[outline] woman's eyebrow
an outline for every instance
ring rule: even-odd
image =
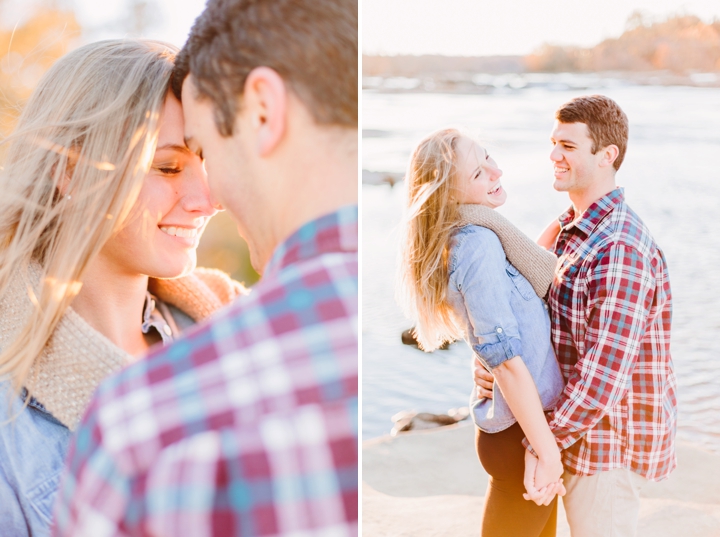
[[[480,162],[479,166],[475,169],[473,171],[471,175],[473,177],[475,176],[482,167],[483,163],[486,159],[488,154],[486,150],[483,150],[482,155],[483,158],[479,158],[478,161]]]
[[[156,151],[159,150],[174,150],[179,152],[186,153],[190,154],[191,152],[187,145],[171,144],[165,144],[165,145],[157,147]]]

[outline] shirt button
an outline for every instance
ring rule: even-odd
[[[502,333],[503,329],[502,331],[502,328],[499,327],[496,329],[497,333]]]
[[[172,336],[172,331],[170,327],[167,324],[163,326],[163,330],[166,335],[168,336]]]

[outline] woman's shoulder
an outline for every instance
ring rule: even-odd
[[[220,270],[208,268],[197,268],[188,275],[174,279],[159,279],[151,278],[149,282],[149,291],[161,301],[174,306],[197,322],[207,318],[219,309],[249,292],[242,283],[236,281]]]
[[[28,393],[24,387],[18,392],[8,378],[0,380],[0,427],[7,425],[24,427],[28,430],[37,430],[41,436],[57,428],[63,434],[69,434],[69,429],[57,419],[38,401]]]
[[[452,248],[460,250],[468,248],[482,248],[485,250],[489,249],[503,251],[502,245],[497,235],[491,229],[476,225],[470,224],[458,228],[453,234],[451,241]]]
[[[485,268],[503,267],[505,263],[505,253],[497,235],[490,229],[474,225],[465,225],[455,231],[450,241],[449,270],[451,277],[457,277],[463,279],[469,276],[473,277],[478,264]]]
[[[26,485],[42,477],[34,475],[35,469],[42,466],[48,473],[61,470],[65,450],[71,434],[70,430],[56,419],[33,398],[26,402],[26,392],[17,393],[8,379],[0,382],[0,465],[6,469],[10,466],[23,477]],[[42,444],[43,450],[34,453],[33,457],[27,458],[27,450]]]

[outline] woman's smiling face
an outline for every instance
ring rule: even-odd
[[[500,182],[502,172],[484,148],[468,137],[463,136],[458,140],[456,148],[458,177],[457,191],[458,189],[457,202],[467,204],[478,204],[494,208],[501,206],[505,203],[507,195]]]
[[[144,180],[141,191],[129,217],[123,228],[106,243],[100,254],[106,257],[123,272],[147,275],[160,278],[174,278],[191,272],[196,264],[196,249],[201,235],[209,218],[218,212],[210,195],[203,163],[200,157],[189,151],[184,141],[184,127],[181,103],[169,92],[162,109],[157,147],[150,170]]]

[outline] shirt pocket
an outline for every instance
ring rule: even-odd
[[[57,471],[56,473],[44,481],[30,489],[27,493],[27,498],[30,504],[35,511],[39,518],[49,526],[52,519],[52,511],[53,505],[59,485],[61,471]]]
[[[535,292],[532,286],[518,270],[511,264],[507,261],[506,267],[506,271],[514,286],[523,299],[530,300],[536,296]]]

